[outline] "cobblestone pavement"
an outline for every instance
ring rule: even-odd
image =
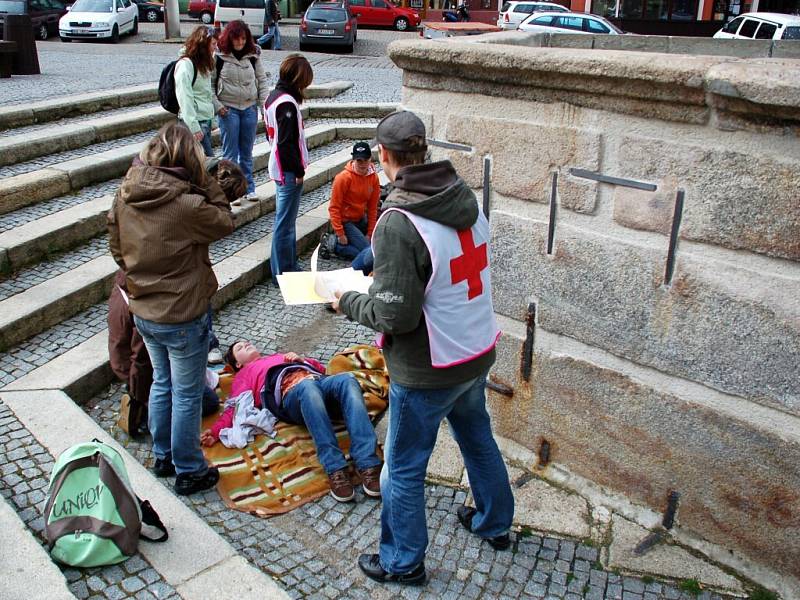
[[[426,499],[430,544],[426,559],[429,581],[423,588],[404,588],[394,585],[377,585],[364,577],[355,565],[359,553],[376,551],[380,525],[380,504],[358,493],[356,503],[340,504],[327,495],[286,515],[263,519],[226,508],[215,490],[183,500],[251,562],[276,579],[294,597],[320,598],[491,599],[561,598],[568,600],[692,600],[696,598],[671,585],[604,571],[598,560],[598,549],[567,539],[513,532],[511,551],[498,553],[459,526],[455,511],[468,497],[465,490],[438,485],[426,485]],[[336,351],[355,343],[370,343],[374,332],[325,311],[320,305],[284,307],[278,288],[261,284],[217,313],[214,325],[223,347],[244,336],[253,341],[266,353],[294,350],[325,361]],[[84,410],[122,443],[142,463],[151,467],[152,459],[148,441],[134,441],[113,426],[121,392],[118,384],[88,402]],[[339,261],[324,261],[323,268],[342,267]],[[716,595],[704,593],[701,600],[720,600]],[[304,256],[303,267],[307,268],[308,255]]]
[[[37,43],[42,75],[16,76],[3,82],[3,102],[8,105],[91,91],[123,87],[158,81],[163,65],[177,57],[180,46],[175,44],[145,43],[128,43],[123,45],[124,51],[112,44],[84,43],[62,44],[46,41]],[[401,73],[385,55],[385,46],[398,34],[390,31],[371,31],[375,37],[385,39],[380,50],[376,48],[372,56],[329,55],[318,53],[305,53],[314,67],[316,84],[337,80],[346,80],[354,82],[354,87],[336,98],[337,101],[387,102],[400,100]],[[277,79],[278,66],[287,52],[266,52],[261,56],[273,85]],[[413,36],[409,32],[400,36]]]
[[[7,406],[0,399],[0,493],[16,511],[33,535],[41,544],[45,545],[43,508],[54,459],[18,420]],[[139,553],[117,565],[97,568],[79,569],[60,566],[68,582],[70,591],[79,599],[104,600],[119,600],[130,598],[141,600],[163,599],[168,600],[179,598],[175,591]]]

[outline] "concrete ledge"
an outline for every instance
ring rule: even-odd
[[[38,543],[13,509],[4,499],[0,498],[0,527],[3,532],[4,541],[0,546],[0,563],[3,571],[0,581],[3,589],[2,596],[8,600],[74,600],[73,594],[69,591],[66,580],[58,567],[53,563],[44,547]]]
[[[30,103],[23,105],[0,108],[0,129],[7,129],[31,124],[63,119],[72,116],[149,102],[158,101],[157,84],[149,83],[124,88],[87,93]]]
[[[333,98],[353,87],[353,83],[348,81],[339,80],[326,83],[313,85],[306,90],[306,98],[310,99],[319,98]]]
[[[47,168],[27,173],[0,179],[0,214],[4,214],[25,206],[65,194],[71,190],[70,180],[68,174],[53,168]]]
[[[268,576],[239,557],[235,549],[217,534],[194,512],[183,503],[86,414],[62,391],[37,391],[33,392],[2,392],[2,399],[26,427],[53,456],[57,456],[72,445],[95,437],[116,448],[124,459],[134,489],[139,496],[150,501],[169,530],[170,539],[164,544],[139,543],[139,551],[169,584],[179,589],[180,596],[187,600],[210,598],[208,590],[236,590],[236,596],[250,588],[268,592],[267,598],[287,598],[285,594]],[[40,410],[42,405],[49,406],[47,411]],[[52,414],[59,414],[59,419],[53,419]],[[252,593],[241,597],[254,597]]]

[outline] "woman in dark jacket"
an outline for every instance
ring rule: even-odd
[[[264,110],[268,138],[272,146],[269,162],[269,174],[277,185],[275,219],[273,230],[270,264],[273,281],[277,282],[276,276],[284,272],[297,270],[296,241],[296,221],[302,189],[302,184],[308,162],[308,153],[300,110],[305,91],[313,80],[313,71],[307,60],[301,54],[291,54],[283,61],[280,67],[278,83],[267,99]]]
[[[108,217],[111,254],[125,273],[134,324],[144,340],[153,368],[153,382],[150,389],[148,422],[156,460],[154,471],[159,477],[177,473],[175,493],[185,495],[213,487],[219,478],[217,469],[208,467],[200,447],[199,433],[209,337],[207,312],[210,301],[218,286],[209,258],[208,245],[233,231],[233,223],[228,203],[220,187],[206,172],[202,147],[186,126],[177,121],[163,126],[147,144],[123,180]]]

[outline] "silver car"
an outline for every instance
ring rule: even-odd
[[[301,51],[306,50],[312,45],[317,46],[331,46],[343,48],[348,52],[353,52],[354,46],[357,39],[357,20],[350,12],[349,3],[345,1],[318,1],[311,4],[301,20],[299,31],[299,47]]]

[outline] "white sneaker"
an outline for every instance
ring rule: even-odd
[[[244,195],[244,200],[255,202],[259,202],[259,196],[255,193],[248,193],[245,197]]]
[[[233,200],[231,203],[232,206],[241,206],[241,199],[235,199],[237,200]]]
[[[220,364],[224,362],[224,358],[221,352],[217,347],[209,351],[208,356],[207,362],[210,364]]]

